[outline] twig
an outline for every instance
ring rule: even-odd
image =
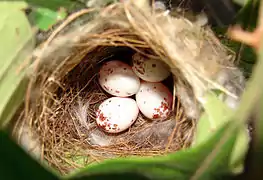
[[[175,125],[175,126],[172,133],[171,134],[168,139],[168,143],[166,147],[165,152],[168,153],[168,151],[171,145],[174,138],[175,134],[177,130],[177,125]],[[174,121],[175,121],[175,119],[171,119]]]

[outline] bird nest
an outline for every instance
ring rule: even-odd
[[[78,27],[72,28],[67,32],[61,33],[62,29],[81,16],[89,13],[93,10],[82,10],[72,15],[52,32],[49,38],[39,46],[34,55],[33,71],[30,75],[30,81],[25,105],[22,109],[14,130],[20,139],[20,143],[28,149],[34,147],[35,157],[45,161],[63,174],[67,174],[73,170],[108,159],[131,156],[157,156],[177,151],[190,146],[194,136],[196,119],[201,111],[199,96],[211,85],[216,74],[224,67],[231,65],[228,57],[229,53],[227,49],[223,47],[208,28],[200,28],[182,17],[172,17],[164,13],[154,13],[147,4],[117,3],[103,9],[91,20]],[[149,120],[140,114],[134,124],[124,132],[112,135],[101,131],[96,124],[96,111],[101,102],[110,96],[102,90],[98,82],[97,75],[102,62],[113,59],[122,60],[128,62],[136,51],[152,58],[158,59],[169,65],[172,75],[164,82],[173,94],[173,112],[168,119],[161,121]]]

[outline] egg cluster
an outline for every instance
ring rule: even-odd
[[[170,115],[172,103],[172,95],[168,88],[161,82],[170,76],[170,72],[167,66],[159,60],[147,58],[136,52],[132,57],[132,66],[118,60],[114,60],[104,63],[100,69],[98,81],[103,90],[113,96],[113,97],[107,99],[101,103],[96,113],[96,122],[99,127],[106,132],[111,133],[119,133],[129,128],[136,120],[140,111],[145,117],[154,120],[164,120]],[[130,97],[135,95],[135,99]]]

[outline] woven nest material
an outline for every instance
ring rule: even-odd
[[[19,132],[17,136],[26,140],[29,131],[38,137],[31,141],[21,140],[28,146],[38,144],[34,152],[36,157],[46,161],[52,166],[59,170],[62,174],[66,174],[77,168],[81,168],[89,164],[99,162],[105,159],[130,156],[152,156],[161,155],[189,147],[194,136],[196,120],[202,109],[200,97],[210,88],[224,88],[224,83],[217,79],[219,73],[225,72],[230,67],[237,69],[229,59],[229,51],[221,45],[214,35],[211,30],[199,27],[181,17],[175,18],[168,15],[153,12],[147,5],[127,3],[116,3],[104,9],[100,10],[100,14],[82,26],[72,29],[66,33],[59,33],[73,18],[89,12],[87,9],[75,14],[59,26],[43,44],[35,52],[35,62],[32,67],[35,71],[30,75],[31,79],[30,86],[26,100],[26,104],[15,127],[13,132]],[[157,58],[168,64],[173,75],[165,82],[174,94],[172,115],[166,121],[149,121],[140,114],[136,121],[128,131],[115,135],[110,135],[103,132],[95,125],[95,113],[99,104],[109,96],[100,87],[97,80],[98,69],[103,61],[114,59],[130,59],[134,52],[139,52],[151,58]],[[227,93],[237,95],[236,89],[232,92]]]

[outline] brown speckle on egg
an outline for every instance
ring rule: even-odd
[[[128,96],[127,95],[127,91],[132,94],[128,95],[129,96],[130,96],[134,94],[138,91],[140,84],[140,80],[138,76],[136,76],[136,75],[129,64],[122,62],[118,60],[113,60],[111,61],[110,61],[105,64],[103,64],[100,70],[100,76],[99,83],[103,89],[113,96],[124,97]],[[124,80],[126,84],[127,82],[127,86],[123,86],[123,84]],[[105,89],[105,86],[109,87],[107,88],[109,89]],[[121,78],[123,77],[129,77],[127,78]]]
[[[121,130],[119,129],[117,124],[113,124],[113,128],[112,126],[113,130],[119,130],[117,131]]]
[[[161,105],[161,109],[162,107],[163,111],[165,111],[169,109],[168,104],[166,102],[162,102]]]
[[[139,69],[136,65],[135,68],[138,72],[139,73],[143,75],[145,72],[144,68],[140,67]]]
[[[107,70],[108,74],[108,75],[113,73],[113,69],[110,68]]]
[[[107,127],[110,128],[111,127],[111,123],[107,123]]]
[[[138,115],[139,111],[136,101],[134,99],[128,98],[113,97],[106,100],[100,105],[99,109],[96,113],[96,122],[101,129],[106,132],[111,133],[117,133],[123,131],[131,126],[131,119],[136,119]],[[118,110],[120,111],[116,111],[116,106]]]
[[[157,119],[162,120],[168,117],[169,114],[171,110],[171,101],[170,97],[171,97],[169,90],[161,83],[156,83],[144,81],[141,84],[141,88],[137,94],[136,95],[136,100],[140,110],[144,116],[145,116],[150,119]]]
[[[133,57],[133,67],[132,67],[137,75],[143,80],[151,82],[160,82],[167,78],[169,76],[170,72],[169,70],[164,63],[155,59],[152,59],[148,57],[145,57],[141,55],[138,53],[136,53]]]
[[[100,122],[101,121],[102,122],[106,120],[107,119],[102,112],[98,114]]]
[[[161,118],[165,115],[166,116],[168,116],[169,112],[170,111],[167,111],[169,108],[167,104],[168,103],[162,102],[161,103],[160,107],[156,108],[154,108],[155,112],[153,114],[153,119],[156,119]]]
[[[154,108],[155,111],[159,113],[160,112],[160,108]]]
[[[104,85],[103,87],[107,90],[109,90],[109,88],[108,87]]]
[[[160,116],[159,114],[153,114],[153,119],[157,119],[161,117]]]
[[[107,123],[105,122],[106,123],[98,124],[99,128],[104,129],[102,130],[106,130]]]

